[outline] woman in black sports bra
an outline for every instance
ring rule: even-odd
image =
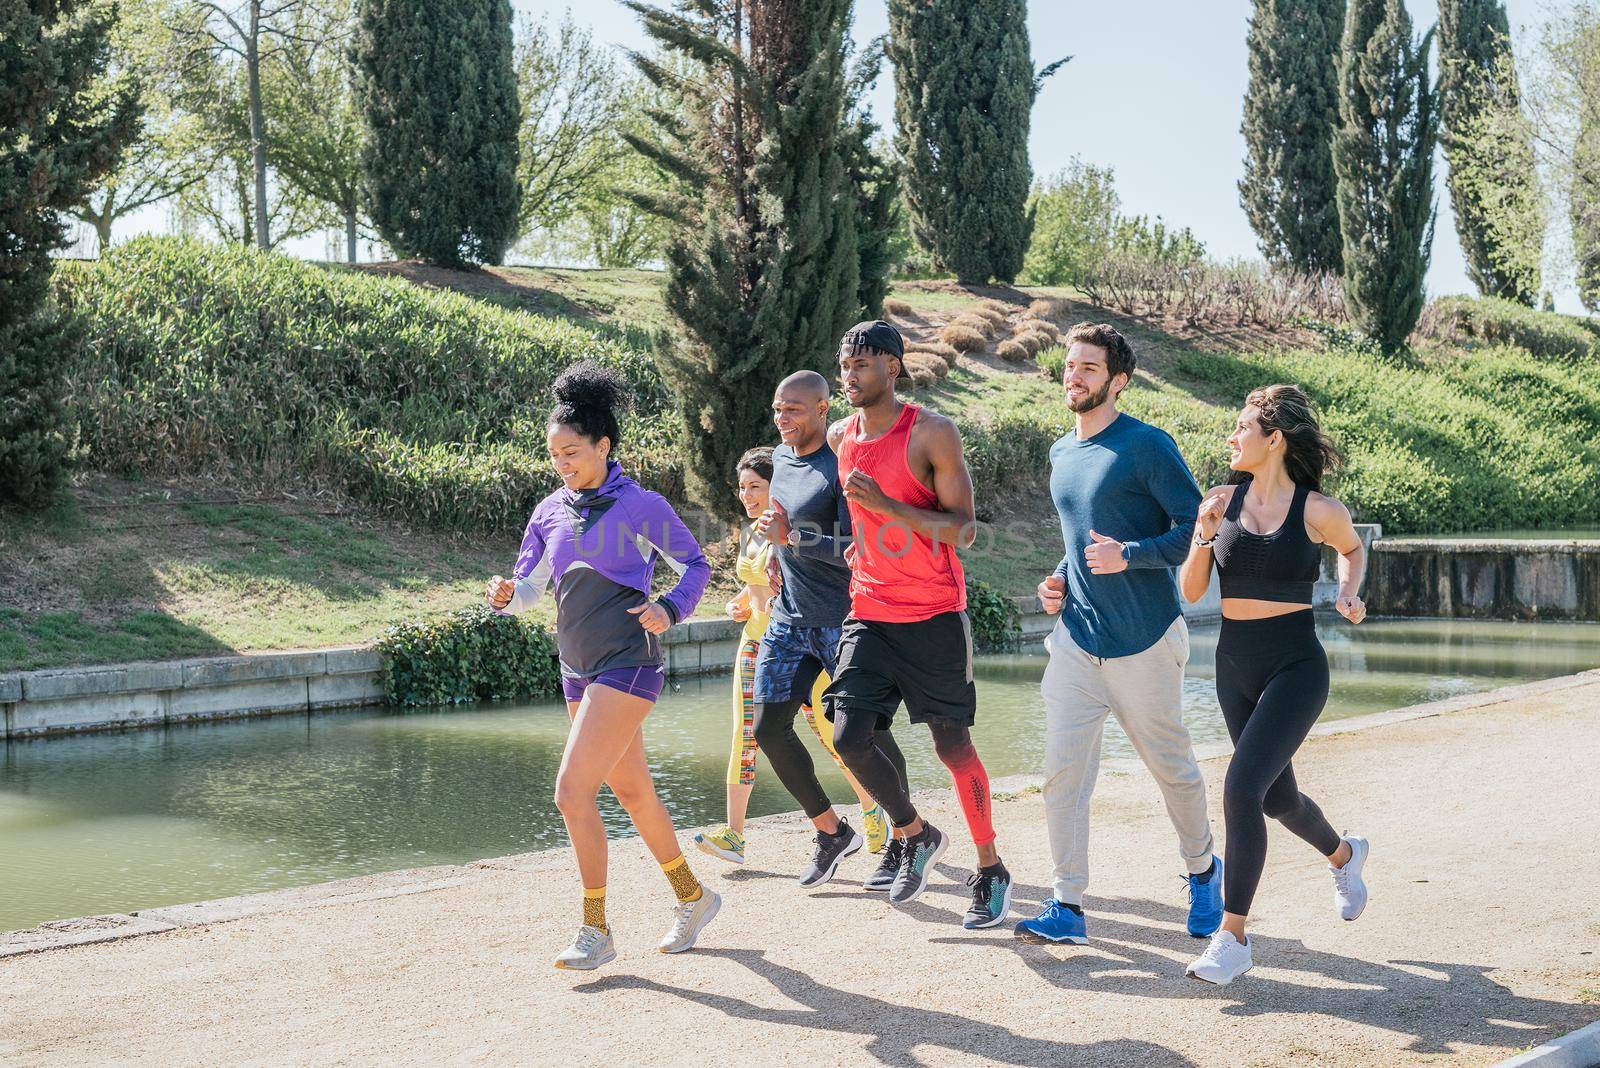
[[[1224,920],[1207,949],[1186,971],[1192,977],[1223,985],[1252,967],[1251,946],[1243,930],[1266,856],[1266,816],[1272,816],[1327,857],[1335,885],[1335,906],[1344,920],[1356,919],[1368,896],[1361,875],[1368,848],[1364,837],[1338,835],[1315,803],[1298,790],[1290,760],[1322,712],[1330,686],[1327,659],[1315,631],[1311,597],[1325,543],[1339,552],[1337,611],[1352,623],[1361,623],[1366,610],[1358,595],[1365,569],[1365,551],[1344,505],[1320,492],[1322,479],[1336,468],[1340,455],[1316,422],[1306,395],[1297,386],[1273,385],[1252,391],[1228,440],[1233,483],[1210,490],[1199,509],[1193,543],[1178,578],[1185,598],[1194,603],[1207,593],[1213,561],[1220,578],[1223,617],[1216,655],[1216,693],[1235,748],[1224,786],[1226,849],[1223,865]]]

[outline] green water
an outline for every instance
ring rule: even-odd
[[[565,837],[550,798],[567,725],[563,705],[548,704],[395,714],[374,711],[279,718],[9,743],[0,764],[0,931],[99,912],[125,911],[303,884],[404,867],[454,862],[562,845]],[[1339,718],[1600,666],[1600,625],[1375,620],[1358,629],[1334,620],[1321,629],[1335,673],[1327,718]],[[664,697],[645,728],[658,789],[683,830],[721,820],[731,714],[727,677],[692,681]],[[993,777],[1038,771],[1042,736],[1037,688],[1044,657],[1034,653],[980,659],[977,744]],[[1195,629],[1185,715],[1197,742],[1225,737],[1211,685],[1216,627]],[[898,726],[915,786],[947,784],[924,731]],[[751,806],[753,816],[795,807],[762,764]],[[819,759],[825,782],[840,802],[851,796],[831,764]],[[1132,755],[1114,724],[1106,733],[1106,756]],[[627,832],[626,817],[607,796],[602,807],[616,832]]]

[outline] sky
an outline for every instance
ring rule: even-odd
[[[1124,213],[1162,216],[1171,225],[1191,227],[1215,258],[1258,257],[1257,241],[1239,204],[1237,186],[1245,148],[1239,129],[1248,74],[1246,36],[1251,0],[1034,0],[1028,22],[1036,68],[1069,54],[1074,58],[1047,81],[1033,112],[1030,151],[1036,177],[1063,170],[1074,157],[1113,170]],[[590,26],[597,41],[621,47],[646,47],[636,16],[615,0],[595,0],[575,6],[568,0],[512,0],[519,15],[560,17],[570,9],[576,22]],[[1441,153],[1436,169],[1437,229],[1427,284],[1430,295],[1473,292],[1456,235]],[[1506,0],[1519,59],[1556,0]],[[857,0],[854,36],[862,43],[887,31],[887,0]],[[167,228],[166,210],[157,207],[119,226],[116,237]],[[892,74],[886,69],[871,99],[879,122],[888,126],[893,116]],[[1406,0],[1419,33],[1434,23],[1437,5],[1431,0]],[[309,256],[337,254],[323,237],[299,240],[289,251]],[[1572,285],[1550,286],[1562,311],[1582,312]]]

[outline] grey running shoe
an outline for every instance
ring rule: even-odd
[[[557,957],[554,967],[571,970],[592,970],[612,961],[617,956],[611,934],[593,926],[583,924],[571,945]]]
[[[978,929],[992,927],[1005,920],[1011,908],[1013,887],[1010,873],[1002,865],[998,874],[985,874],[981,869],[968,878],[967,885],[972,888],[972,901],[964,919],[963,926],[967,929]]]
[[[905,852],[905,843],[903,838],[891,838],[883,853],[880,865],[861,883],[865,890],[886,892],[891,889]]]
[[[674,910],[673,924],[658,946],[661,953],[679,953],[692,949],[698,936],[704,928],[716,915],[720,908],[721,898],[716,892],[703,885],[701,897],[691,902],[680,903]]]
[[[948,844],[947,836],[932,825],[925,823],[923,831],[915,837],[906,840],[906,849],[890,892],[890,902],[897,905],[909,903],[921,895],[926,886],[934,865]]]
[[[823,884],[832,879],[840,860],[860,850],[864,844],[865,839],[841,818],[839,833],[831,835],[819,830],[815,835],[813,856],[808,866],[799,879],[800,886],[808,888]]]

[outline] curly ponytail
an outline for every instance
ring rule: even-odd
[[[608,438],[614,451],[620,443],[620,429],[616,413],[627,408],[632,401],[628,383],[619,373],[585,359],[571,366],[558,377],[553,387],[556,403],[549,420],[551,426],[560,425],[568,426],[592,442]]]

